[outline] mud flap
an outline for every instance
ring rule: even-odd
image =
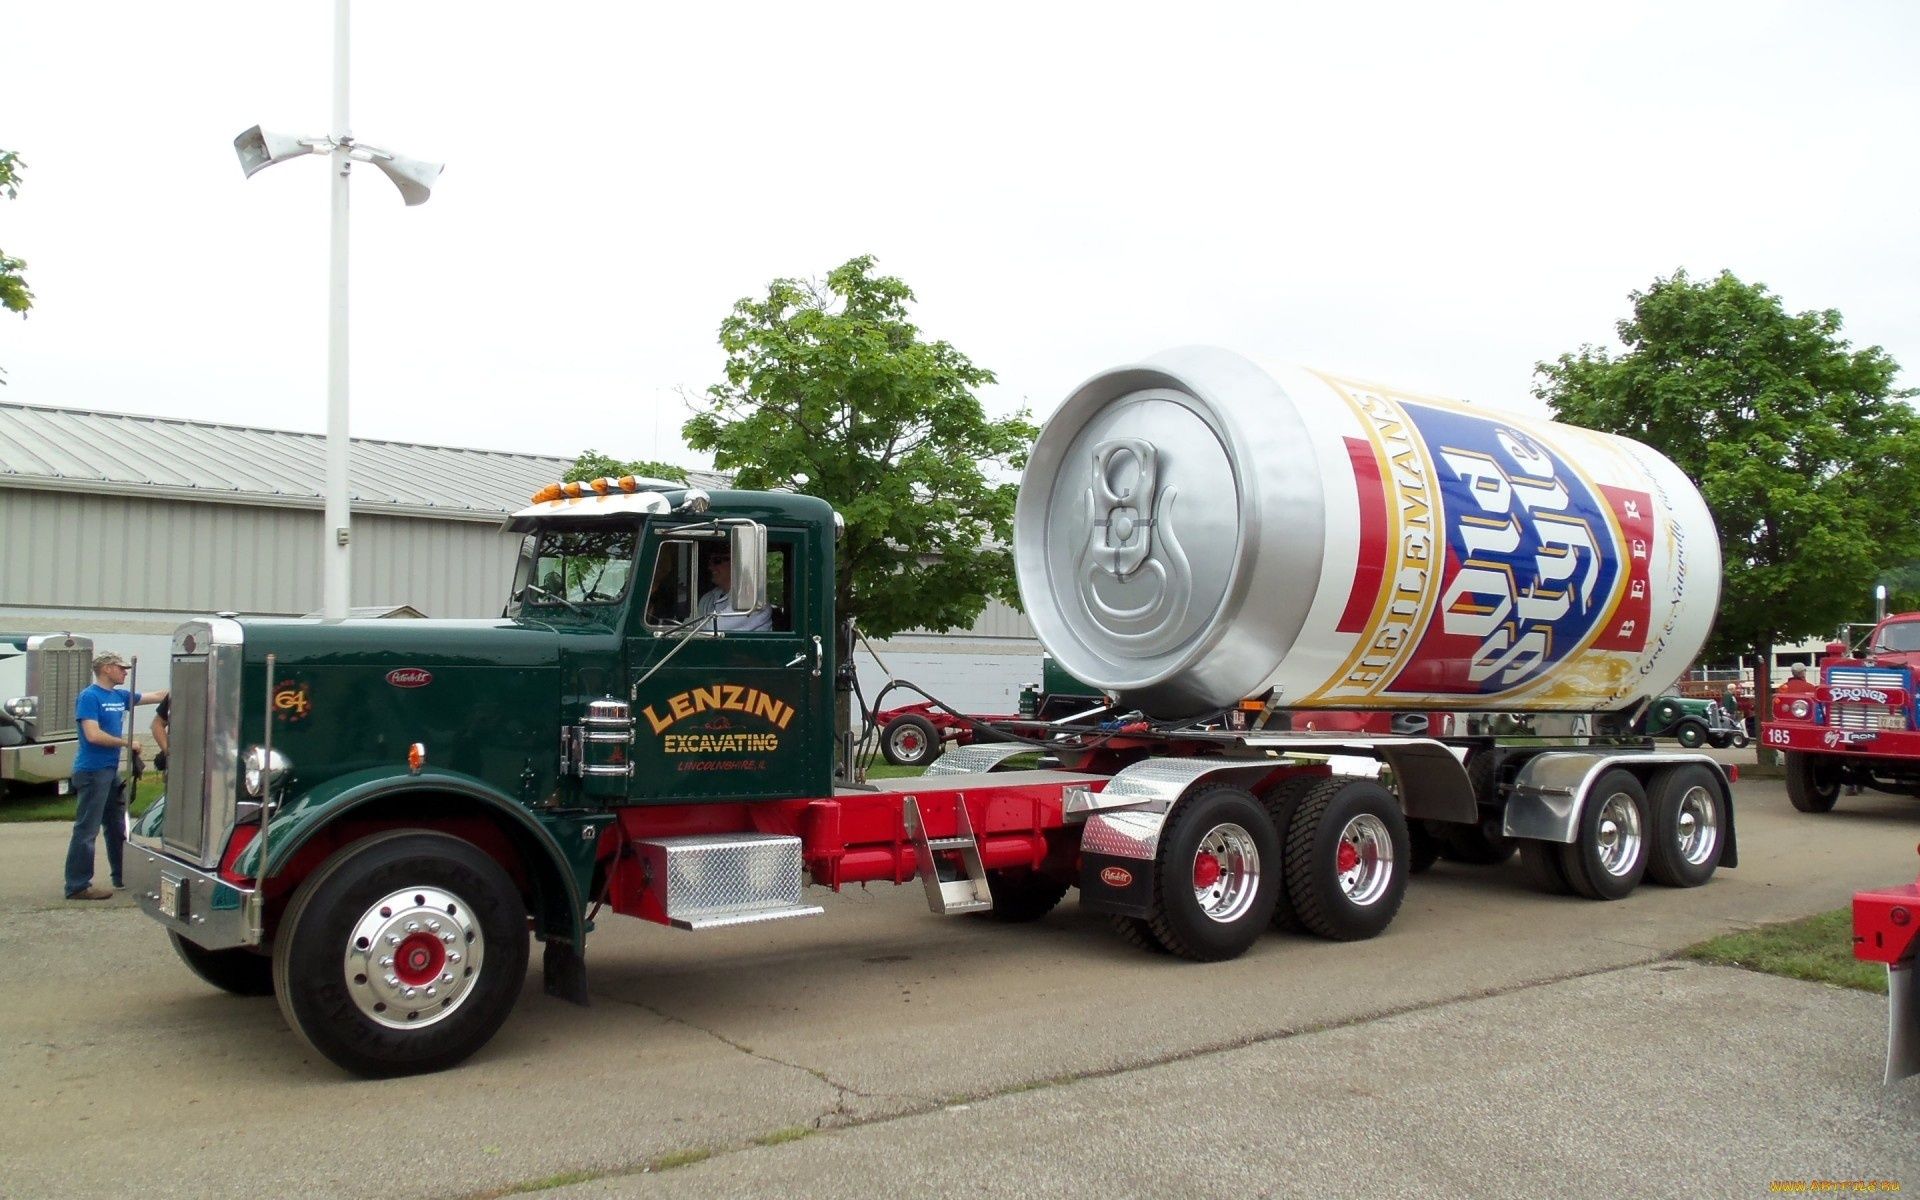
[[[1889,1085],[1916,1074],[1920,1074],[1920,987],[1916,987],[1914,958],[1910,957],[1906,962],[1887,965],[1889,1002],[1889,1034],[1885,1081]]]
[[[547,994],[585,1007],[590,1004],[584,959],[571,943],[555,938],[549,938],[545,943],[543,960],[544,986]]]

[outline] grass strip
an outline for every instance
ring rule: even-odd
[[[1799,920],[1765,925],[1746,931],[1718,936],[1681,952],[1686,958],[1885,995],[1887,989],[1884,964],[1859,961],[1853,957],[1851,910],[1840,909]]]

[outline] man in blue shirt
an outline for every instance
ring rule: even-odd
[[[73,786],[76,797],[76,815],[65,870],[65,896],[71,900],[102,900],[111,898],[114,892],[93,886],[95,836],[104,829],[113,887],[124,888],[123,851],[126,829],[126,800],[118,769],[120,749],[130,747],[137,753],[137,743],[128,730],[128,709],[143,704],[156,704],[167,698],[167,692],[132,693],[118,686],[128,678],[128,664],[119,654],[109,652],[96,655],[92,662],[96,680],[76,700],[76,716],[81,736],[74,763]]]

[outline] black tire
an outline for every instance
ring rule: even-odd
[[[1428,823],[1423,821],[1412,821],[1408,823],[1409,845],[1409,873],[1417,875],[1428,871],[1442,855],[1442,844]]]
[[[1719,783],[1711,769],[1696,765],[1681,765],[1661,771],[1650,781],[1648,802],[1651,830],[1646,876],[1656,883],[1677,887],[1697,887],[1707,882],[1716,872],[1725,845],[1726,809]]]
[[[940,753],[941,739],[934,725],[927,719],[916,714],[906,714],[892,719],[881,732],[881,752],[888,763],[898,766],[923,766],[933,761]]]
[[[1734,736],[1730,733],[1714,733],[1709,736],[1709,745],[1716,749],[1728,749],[1734,742]]]
[[[1266,808],[1248,790],[1219,783],[1192,792],[1176,804],[1162,830],[1154,870],[1154,912],[1149,921],[1155,936],[1170,953],[1196,961],[1222,961],[1242,954],[1270,924],[1279,888],[1280,846]]]
[[[1300,800],[1306,793],[1323,780],[1324,776],[1312,775],[1289,778],[1268,792],[1263,801],[1274,829],[1276,841],[1283,855],[1289,825]],[[1279,932],[1299,932],[1303,929],[1283,881],[1275,890],[1275,908],[1268,924]]]
[[[1697,749],[1708,740],[1708,731],[1706,726],[1697,719],[1689,718],[1678,723],[1672,730],[1672,734],[1681,746],[1690,749]]]
[[[1649,824],[1646,794],[1637,779],[1627,770],[1613,769],[1602,774],[1589,792],[1581,812],[1574,843],[1561,847],[1562,868],[1573,891],[1594,900],[1616,900],[1627,896],[1638,884],[1646,871]]]
[[[1070,886],[1067,882],[1032,870],[996,870],[986,872],[993,901],[992,909],[975,914],[983,919],[1001,923],[1024,923],[1040,919],[1057,906]]]
[[[1529,882],[1542,891],[1555,895],[1566,895],[1574,891],[1565,873],[1562,858],[1563,847],[1559,844],[1529,839],[1519,839],[1518,844],[1519,860],[1522,872]]]
[[[1841,784],[1837,773],[1827,769],[1821,757],[1803,752],[1788,751],[1783,755],[1787,795],[1795,810],[1807,813],[1826,813],[1834,809],[1840,794]]]
[[[1166,955],[1170,953],[1166,946],[1161,943],[1147,920],[1135,916],[1112,914],[1109,918],[1115,931],[1126,941],[1137,948],[1156,954]]]
[[[485,1044],[505,1021],[525,981],[528,954],[527,907],[510,877],[498,863],[468,842],[433,831],[401,830],[373,835],[343,849],[307,878],[295,892],[280,924],[273,959],[273,977],[282,1012],[291,1027],[312,1049],[353,1074],[375,1078],[436,1071],[458,1064]],[[379,980],[365,971],[351,975],[345,957],[357,951],[367,955],[369,968],[393,972]],[[395,952],[382,964],[372,950],[384,940]],[[393,959],[416,956],[413,979]],[[448,988],[446,996],[428,995],[427,988]]]
[[[1302,797],[1288,828],[1284,874],[1288,892],[1303,928],[1321,936],[1342,941],[1362,940],[1380,934],[1391,922],[1403,900],[1409,874],[1410,839],[1398,800],[1384,787],[1370,780],[1332,778],[1318,782]]]
[[[1749,734],[1743,731],[1734,733],[1731,740],[1732,747],[1736,749],[1743,749],[1751,743],[1751,738]]]
[[[271,957],[244,948],[208,950],[170,931],[168,935],[177,955],[200,979],[218,989],[240,996],[266,996],[275,993]]]

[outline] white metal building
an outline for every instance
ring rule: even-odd
[[[226,610],[252,615],[303,615],[321,608],[320,539],[324,511],[325,441],[322,435],[145,416],[0,403],[0,631],[27,633],[70,631],[93,636],[98,647],[140,656],[140,681],[150,688],[163,686],[171,631],[186,618]],[[569,458],[354,439],[351,457],[353,563],[350,603],[356,607],[410,606],[430,617],[487,617],[501,612],[520,538],[501,529],[504,518],[573,465]],[[878,647],[893,671],[972,711],[1013,711],[1020,685],[1039,676],[1039,648],[1023,615],[994,603],[968,635],[906,635]],[[862,681],[870,697],[884,678],[863,654]],[[692,483],[712,488],[728,486],[724,476],[693,472]]]

